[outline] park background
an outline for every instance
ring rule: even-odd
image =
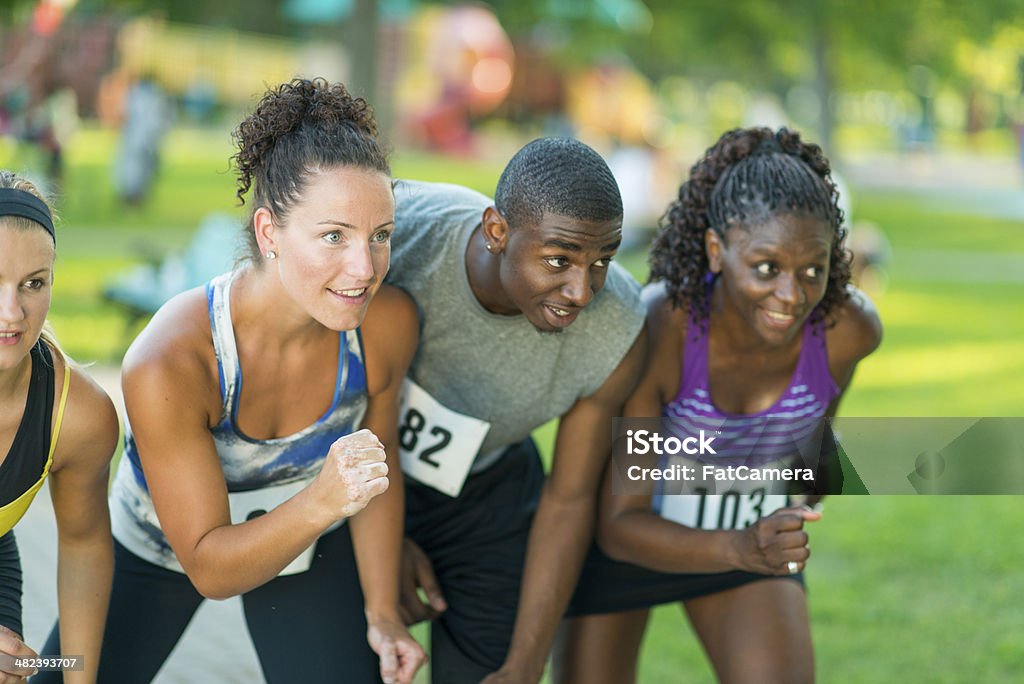
[[[607,156],[624,190],[628,247],[619,258],[642,282],[650,233],[692,163],[725,129],[749,125],[792,126],[823,146],[843,180],[850,223],[875,262],[862,276],[886,326],[884,344],[859,369],[839,413],[844,416],[1024,416],[1024,156],[1024,1],[740,0],[733,2],[650,0],[493,0],[487,4],[423,3],[412,0],[222,0],[216,3],[152,0],[17,1],[0,3],[0,166],[28,174],[50,190],[61,218],[52,322],[64,347],[116,393],[118,360],[141,323],[105,295],[134,266],[162,262],[180,270],[195,230],[212,216],[243,217],[234,199],[230,132],[266,87],[300,74],[344,81],[375,105],[397,176],[461,183],[490,194],[505,163],[519,146],[538,135],[574,134]],[[807,580],[819,679],[824,682],[946,682],[1018,680],[1024,675],[1022,498],[1005,496],[889,497],[834,497],[813,529]],[[238,614],[210,613],[201,617],[161,674],[159,682],[260,682]],[[657,609],[642,654],[640,682],[712,681],[712,673],[678,606]],[[26,633],[38,648],[53,616],[52,573],[32,558],[53,558],[52,514],[44,504],[32,508],[33,535],[19,532],[27,574]],[[542,447],[550,452],[551,426],[538,433]]]

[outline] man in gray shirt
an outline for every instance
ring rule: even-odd
[[[421,342],[407,382],[399,428],[407,501],[403,605],[410,622],[436,617],[432,631],[433,682],[538,682],[591,538],[598,485],[610,447],[611,424],[638,378],[644,357],[643,312],[636,282],[612,261],[621,240],[622,204],[616,182],[599,154],[576,140],[547,138],[531,142],[513,157],[499,181],[495,201],[460,186],[402,181],[396,187],[396,224],[389,281],[411,293],[421,315]],[[553,418],[561,418],[550,476],[545,476],[529,432]],[[431,599],[425,605],[415,596],[418,583]]]

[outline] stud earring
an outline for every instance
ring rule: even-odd
[[[272,260],[277,258],[277,253],[273,250],[268,250],[268,251],[264,257],[268,260]]]

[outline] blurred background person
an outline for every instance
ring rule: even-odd
[[[114,185],[118,196],[126,205],[137,205],[143,202],[150,191],[159,167],[161,146],[166,132],[172,123],[172,104],[155,79],[149,75],[142,75],[128,88],[124,98],[124,112],[120,143],[113,170]]]

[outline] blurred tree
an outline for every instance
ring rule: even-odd
[[[727,3],[699,0],[682,3],[672,0],[644,0],[655,18],[651,32],[645,40],[628,40],[621,46],[643,71],[655,78],[680,73],[708,82],[728,77],[783,96],[790,87],[799,83],[812,83],[820,108],[817,134],[825,149],[831,148],[835,113],[829,103],[835,89],[906,88],[907,69],[916,64],[926,65],[940,78],[956,81],[960,78],[952,47],[961,40],[985,43],[1001,25],[1024,21],[1024,4],[1018,0],[989,0],[978,4],[956,0],[919,0],[915,2],[891,2],[887,0],[737,0]],[[793,59],[789,47],[797,47],[804,58]]]
[[[1024,23],[1024,0],[904,0],[730,0],[707,0],[487,0],[509,33],[519,42],[541,42],[553,48],[564,65],[583,65],[623,54],[651,79],[681,74],[706,85],[726,78],[783,97],[796,85],[809,86],[818,105],[818,140],[831,149],[835,115],[830,103],[836,90],[905,89],[911,86],[908,69],[916,64],[926,66],[937,79],[968,94],[977,77],[964,71],[955,48],[965,41],[982,46],[1003,26]],[[224,0],[203,4],[188,0],[79,0],[76,11],[91,12],[102,8],[160,12],[170,21],[226,27],[272,34],[301,35],[304,28],[281,17],[286,0]],[[348,0],[346,43],[353,45],[354,87],[373,98],[373,61],[378,15],[389,0]],[[8,0],[0,4],[9,19],[21,15],[33,0]],[[434,0],[438,4],[465,4],[466,0]]]
[[[295,34],[295,25],[282,21],[280,10],[283,0],[219,0],[215,2],[195,2],[191,0],[78,0],[75,12],[91,12],[106,9],[119,9],[129,13],[145,12],[158,14],[173,22],[219,27],[277,35]]]
[[[377,35],[379,28],[378,0],[354,0],[351,14],[346,23],[345,39],[351,58],[350,88],[354,94],[363,97],[373,104],[377,102],[378,47]]]
[[[979,3],[960,0],[923,0],[895,2],[888,0],[732,0],[726,4],[717,0],[642,0],[650,21],[637,20],[639,0],[489,0],[508,32],[520,40],[538,38],[559,47],[560,57],[568,64],[588,64],[615,54],[627,55],[643,73],[655,80],[681,74],[708,85],[727,78],[784,97],[794,85],[810,85],[818,103],[818,138],[827,150],[832,147],[835,114],[830,104],[835,90],[908,88],[908,68],[918,64],[927,66],[937,77],[966,91],[971,79],[960,71],[953,47],[964,39],[982,45],[1003,25],[1024,21],[1024,3],[1020,0],[988,0]]]

